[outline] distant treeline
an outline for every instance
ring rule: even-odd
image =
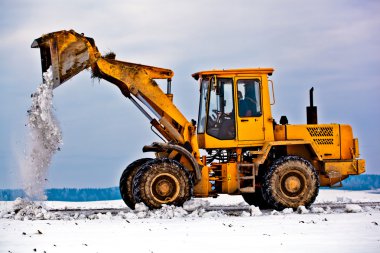
[[[88,188],[78,189],[74,188],[52,189],[47,189],[45,193],[46,193],[47,199],[53,201],[91,201],[110,200],[114,200],[121,199],[120,193],[118,187],[112,187],[108,188]],[[343,187],[337,188],[333,189],[354,190],[371,190],[380,189],[380,175],[360,175],[358,176],[353,176],[343,181]],[[18,197],[25,197],[26,195],[23,190],[15,189],[0,189],[0,201],[8,201],[16,199]]]
[[[110,188],[88,188],[78,189],[74,188],[48,189],[45,192],[48,200],[53,201],[71,201],[75,202],[88,201],[113,200],[122,199],[118,187],[112,187]],[[25,191],[18,189],[14,190],[6,189],[4,190],[0,190],[0,201],[8,201],[16,199],[18,197],[26,197]]]
[[[371,190],[380,189],[380,175],[371,175],[363,174],[365,175],[351,176],[342,182],[343,183],[343,187],[337,188],[335,189],[352,190]]]

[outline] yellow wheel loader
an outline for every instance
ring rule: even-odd
[[[181,205],[192,197],[214,197],[220,194],[240,194],[248,204],[263,207],[274,208],[278,210],[311,205],[317,196],[320,186],[333,186],[339,184],[350,175],[357,175],[365,172],[365,160],[359,159],[359,146],[350,126],[341,124],[317,124],[317,109],[313,104],[313,89],[310,90],[310,105],[307,109],[307,125],[290,125],[284,115],[278,123],[272,117],[271,107],[274,100],[273,83],[269,78],[275,70],[271,68],[253,68],[201,71],[191,75],[199,82],[200,92],[198,123],[194,120],[188,121],[174,104],[171,89],[173,70],[120,61],[115,59],[115,54],[101,55],[97,48],[93,39],[71,30],[51,33],[44,35],[33,42],[32,48],[40,48],[43,73],[52,65],[54,89],[83,70],[91,68],[93,76],[113,83],[147,118],[156,134],[163,140],[143,147],[143,152],[155,152],[155,158],[142,158],[127,166],[120,179],[120,193],[126,205],[133,209],[138,202],[142,202],[152,209],[159,208],[164,204]],[[166,94],[156,83],[155,79],[167,79]],[[201,155],[200,149],[204,150],[206,155]]]

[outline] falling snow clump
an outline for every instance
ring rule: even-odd
[[[62,136],[60,128],[56,119],[53,113],[53,106],[52,102],[53,96],[53,77],[52,68],[50,67],[43,75],[44,81],[31,96],[32,98],[32,104],[28,112],[28,121],[27,125],[29,129],[29,133],[25,153],[20,165],[22,179],[25,192],[30,199],[37,200],[45,200],[46,198],[44,191],[47,179],[47,173],[53,156],[62,144]]]

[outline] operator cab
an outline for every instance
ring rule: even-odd
[[[271,118],[271,114],[268,87],[268,81],[267,76],[272,74],[274,70],[267,68],[263,69],[259,68],[253,69],[217,70],[199,72],[191,75],[200,82],[200,99],[198,121],[198,140],[200,148],[225,148],[243,146],[260,146],[266,140],[273,139],[273,128],[270,126],[270,131],[266,131],[266,126],[268,122],[263,118]]]

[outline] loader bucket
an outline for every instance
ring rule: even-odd
[[[96,47],[93,39],[82,35],[71,30],[69,31],[60,31],[47,34],[39,38],[34,40],[31,46],[33,48],[40,48],[41,57],[42,73],[46,72],[50,66],[52,66],[53,78],[53,88],[55,88],[83,70],[89,68],[96,60],[100,55]]]

